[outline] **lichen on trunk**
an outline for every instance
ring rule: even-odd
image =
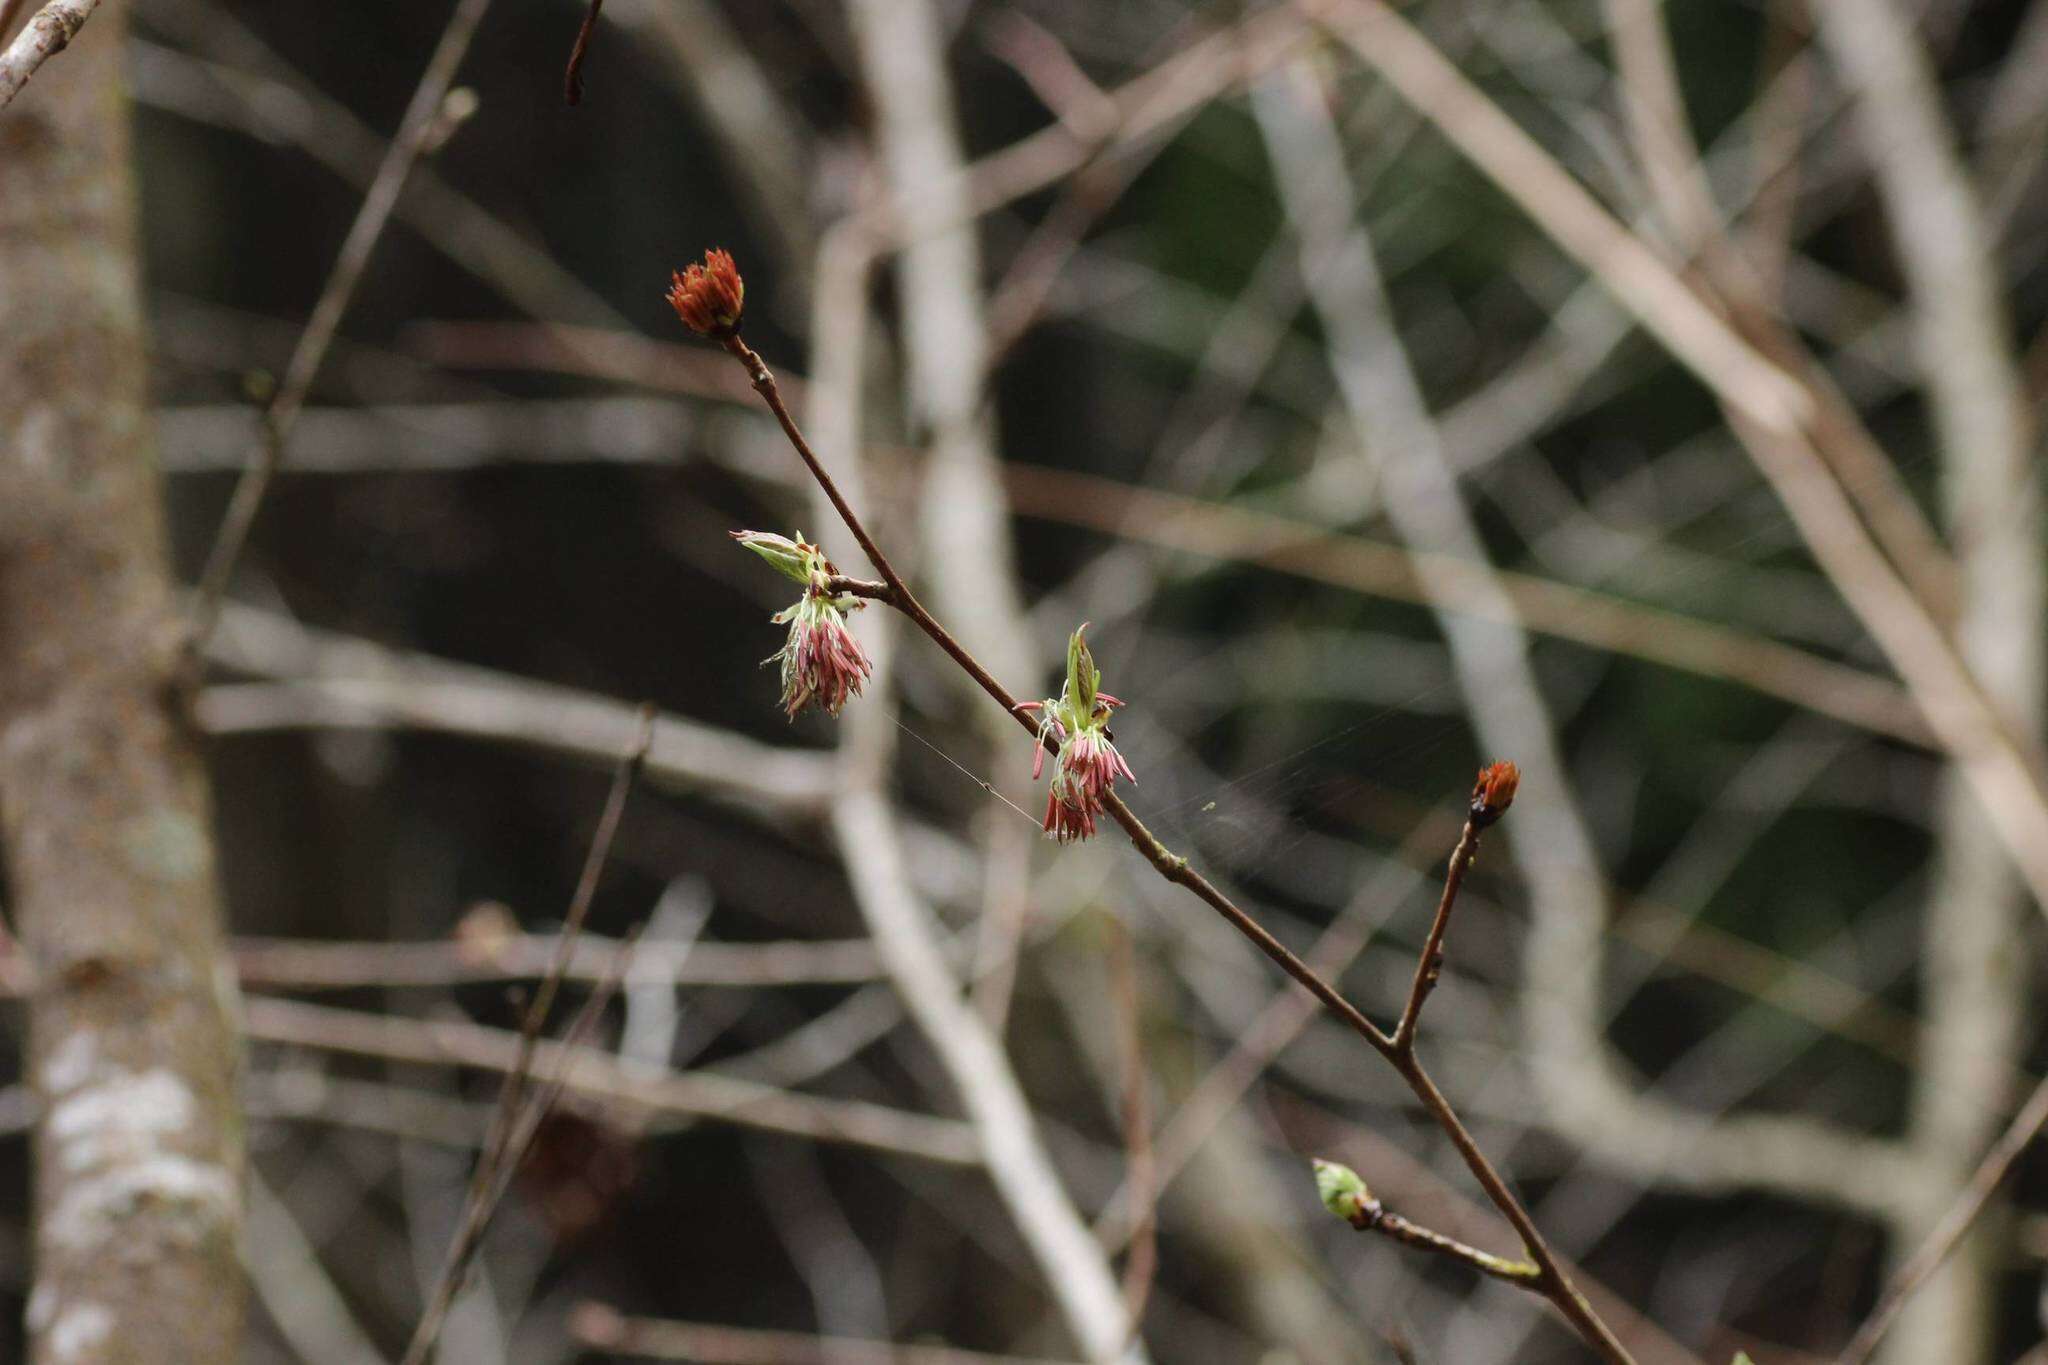
[[[36,1361],[232,1360],[240,1356],[242,1278],[238,1255],[242,1148],[236,1099],[235,985],[224,951],[206,779],[193,733],[182,721],[175,686],[177,624],[148,412],[131,166],[120,67],[126,5],[109,1],[0,119],[0,564],[0,840],[7,904],[33,973],[27,1075],[42,1102],[35,1135],[35,1279],[27,1317]]]

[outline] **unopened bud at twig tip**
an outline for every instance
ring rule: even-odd
[[[1373,1200],[1365,1181],[1353,1170],[1343,1164],[1315,1157],[1312,1162],[1319,1197],[1330,1212],[1359,1226]]]
[[[744,285],[731,254],[723,249],[711,249],[706,252],[703,264],[693,264],[678,272],[672,272],[672,286],[666,297],[682,322],[699,335],[714,339],[725,339],[738,334],[744,306]]]
[[[1473,822],[1482,828],[1495,822],[1512,804],[1519,782],[1519,770],[1513,762],[1496,762],[1480,770],[1471,798],[1470,815]]]

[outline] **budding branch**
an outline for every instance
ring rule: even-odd
[[[1382,1030],[1250,915],[1158,839],[1112,789],[1102,791],[1101,804],[1163,878],[1185,888],[1217,912],[1390,1063],[1447,1136],[1491,1200],[1520,1236],[1532,1264],[1507,1275],[1499,1268],[1516,1266],[1399,1219],[1400,1240],[1460,1259],[1482,1271],[1513,1282],[1548,1301],[1610,1365],[1634,1365],[1633,1358],[1574,1286],[1565,1266],[1424,1069],[1413,1046],[1422,1001],[1439,972],[1442,938],[1462,877],[1476,851],[1479,832],[1506,808],[1506,799],[1488,804],[1488,778],[1506,769],[1506,798],[1513,792],[1512,764],[1484,770],[1411,991],[1395,1033]],[[742,366],[808,470],[883,581],[877,584],[834,575],[827,589],[885,603],[907,616],[1017,722],[1050,749],[1050,737],[1006,688],[930,614],[907,585],[839,489],[793,419],[764,360],[738,336],[743,289],[729,254],[708,252],[705,264],[678,275],[670,299],[685,324],[720,343]],[[1392,1235],[1385,1215],[1377,1226]]]

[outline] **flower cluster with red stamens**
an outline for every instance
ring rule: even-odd
[[[672,272],[672,286],[666,297],[682,322],[697,334],[714,339],[728,338],[738,333],[744,306],[744,286],[731,253],[722,249],[706,251],[704,264],[692,264],[680,272]]]
[[[764,663],[780,663],[782,690],[781,703],[791,720],[809,705],[818,704],[836,718],[848,700],[858,695],[872,672],[872,663],[846,623],[846,613],[866,606],[862,599],[833,592],[829,584],[839,573],[818,547],[796,538],[754,531],[735,531],[733,537],[805,589],[799,600],[770,619],[790,627],[784,647]]]
[[[1060,698],[1020,704],[1021,709],[1041,716],[1033,769],[1034,781],[1042,774],[1048,741],[1057,747],[1043,830],[1063,843],[1093,837],[1103,800],[1118,776],[1135,784],[1135,776],[1114,743],[1108,724],[1114,708],[1124,705],[1119,699],[1099,689],[1100,676],[1084,639],[1085,623],[1070,639],[1067,675]]]

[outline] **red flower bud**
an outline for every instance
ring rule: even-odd
[[[707,250],[703,265],[692,264],[680,272],[672,272],[672,286],[666,297],[683,323],[699,335],[714,339],[728,338],[738,333],[743,310],[744,286],[732,256],[723,249]]]
[[[1482,828],[1495,822],[1512,804],[1519,782],[1519,770],[1513,762],[1494,762],[1479,772],[1471,798],[1470,815],[1473,822]]]

